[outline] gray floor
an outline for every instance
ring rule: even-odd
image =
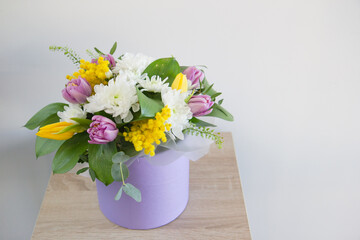
[[[0,143],[0,235],[0,240],[15,240],[30,239],[37,216],[43,197],[51,171],[51,160],[52,156],[43,157],[36,160],[34,150],[35,138],[33,133],[23,128],[10,134],[2,133]]]

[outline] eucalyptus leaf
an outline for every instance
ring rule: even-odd
[[[155,75],[160,76],[163,80],[168,77],[167,81],[170,85],[170,87],[176,76],[181,70],[179,64],[174,57],[170,57],[172,58],[163,58],[155,60],[155,61],[148,65],[148,66],[144,71],[143,73],[147,73],[150,78]]]
[[[67,104],[61,103],[53,103],[46,106],[36,113],[36,114],[23,126],[31,130],[35,129],[36,128],[42,124],[47,118],[56,113],[59,111],[63,111],[64,110],[64,106],[67,106]]]
[[[227,111],[226,109],[219,105],[220,104],[215,103],[212,108],[213,109],[212,112],[204,116],[211,116],[223,119],[228,121],[232,121],[234,120],[232,114]]]
[[[77,171],[76,174],[78,175],[82,173],[83,173],[89,169],[89,167],[84,167],[86,168],[83,168]]]
[[[106,185],[108,185],[112,183],[114,179],[112,178],[111,173],[111,169],[113,164],[112,161],[112,157],[117,151],[115,142],[114,141],[106,144],[89,144],[88,154],[89,164],[90,168],[96,173],[96,177],[102,182]]]
[[[119,163],[114,163],[112,166],[111,170],[111,174],[114,180],[117,181],[121,182],[126,180],[127,179],[129,175],[129,171],[126,165],[127,164]]]
[[[150,118],[155,117],[156,113],[161,111],[164,106],[162,102],[157,100],[152,99],[148,97],[142,92],[137,88],[136,89],[138,98],[141,110],[141,114],[139,118],[139,119]]]
[[[136,187],[129,183],[126,183],[123,187],[123,191],[129,196],[133,198],[136,202],[141,202],[141,194],[140,190],[136,188]]]
[[[117,201],[121,198],[123,190],[123,185],[119,190],[114,199]]]
[[[117,153],[113,155],[112,160],[113,163],[123,163],[130,159],[130,157],[125,154],[125,153],[121,151],[122,152],[117,152]]]
[[[60,147],[56,153],[54,158],[53,161],[52,168],[54,173],[63,173],[67,172],[73,168],[75,166],[79,159],[80,155],[81,155],[85,152],[89,145],[88,142],[89,137],[87,133],[85,132],[83,133],[79,133],[75,135],[71,138],[65,141]]]
[[[113,55],[116,50],[117,46],[117,42],[116,41],[110,50],[110,54]]]

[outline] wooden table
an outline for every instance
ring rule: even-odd
[[[71,174],[52,175],[49,182],[32,237],[33,240],[44,239],[64,239],[68,240],[95,239],[152,239],[157,240],[166,239],[177,240],[202,239],[247,240],[251,239],[236,161],[231,133],[223,133],[225,144],[220,151],[214,144],[208,155],[190,165],[190,198],[187,207],[178,219],[160,228],[148,230],[131,230],[120,227],[112,223],[105,218],[98,207],[96,185],[88,178]]]

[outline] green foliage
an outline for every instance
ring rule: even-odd
[[[88,135],[85,131],[84,133],[80,133],[75,135],[71,138],[65,141],[60,147],[56,153],[52,165],[53,173],[63,173],[67,172],[73,168],[75,166],[79,159],[80,155],[81,155],[85,152],[89,145],[88,143],[88,139],[89,139]]]
[[[129,175],[129,171],[127,165],[123,163],[119,162],[121,163],[113,163],[111,170],[111,175],[115,181],[123,182],[124,183],[126,179],[127,179]]]
[[[89,127],[92,122],[91,120],[87,119],[75,118],[71,118],[71,120],[75,121],[82,126],[87,129],[88,127],[89,129]]]
[[[117,42],[115,42],[110,50],[110,54],[113,55],[115,53],[117,46]]]
[[[65,141],[63,140],[57,140],[42,138],[37,136],[36,139],[35,148],[36,158],[49,154],[57,150]]]
[[[123,185],[119,190],[115,197],[116,202],[117,201],[121,198],[123,190]]]
[[[137,202],[141,202],[141,194],[140,190],[136,188],[136,187],[129,183],[128,183],[124,185],[123,186],[123,190],[127,195],[131,197]]]
[[[95,47],[94,48],[94,49],[97,53],[101,55],[106,55],[104,53]]]
[[[69,58],[75,65],[79,65],[80,63],[81,58],[74,50],[70,48],[65,46],[65,47],[58,46],[52,45],[54,46],[49,46],[49,50],[52,51],[57,52],[55,51],[63,52],[65,56]]]
[[[83,173],[89,169],[89,167],[84,167],[86,168],[83,168],[77,171],[76,174],[78,175],[82,173]]]
[[[169,84],[171,86],[177,74],[180,73],[180,68],[179,64],[174,57],[170,57],[172,58],[164,58],[158,59],[153,62],[145,69],[143,73],[147,73],[150,78],[155,75],[160,76],[163,80],[168,77],[167,81]]]
[[[216,125],[203,121],[195,117],[194,117],[190,119],[190,122],[194,124],[199,127],[216,127]]]
[[[88,154],[89,158],[89,165],[92,170],[96,173],[96,178],[97,178],[106,185],[108,185],[112,183],[114,179],[113,179],[111,175],[112,161],[112,157],[117,151],[115,142],[114,141],[106,144],[89,144]]]
[[[206,116],[206,117],[211,116],[223,119],[229,121],[233,121],[234,119],[231,113],[229,113],[226,109],[219,105],[220,104],[215,103],[212,108],[213,110],[212,112],[207,115]]]
[[[155,117],[156,113],[161,111],[164,106],[162,102],[148,97],[142,92],[137,88],[136,89],[138,98],[141,110],[141,114],[138,119],[138,120]]]
[[[215,133],[215,130],[207,127],[200,127],[202,126],[197,127],[196,125],[192,124],[190,127],[184,130],[184,133],[196,136],[201,136],[201,137],[213,140],[217,145],[220,150],[222,147],[223,141],[223,137],[220,136],[220,133]]]
[[[89,173],[92,180],[94,182],[96,178],[96,174],[94,170],[90,168],[89,169]]]
[[[64,106],[67,106],[67,104],[61,103],[53,103],[46,106],[36,113],[24,126],[30,130],[33,130],[41,125],[43,126],[43,124],[51,115],[54,119],[56,113],[59,111],[63,111],[64,110]]]
[[[118,163],[116,164],[123,163],[124,163],[130,159],[130,157],[125,154],[125,153],[121,151],[122,152],[117,152],[117,153],[113,155],[112,160],[113,163]]]
[[[96,54],[91,51],[92,50],[87,49],[86,52],[90,58],[95,59],[99,58],[100,55],[96,53]]]

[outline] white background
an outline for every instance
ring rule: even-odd
[[[20,127],[39,109],[50,102],[63,101],[60,91],[66,82],[65,76],[76,69],[63,55],[48,52],[48,46],[54,44],[71,46],[85,57],[85,49],[95,46],[108,51],[114,41],[118,41],[118,52],[139,52],[156,57],[175,56],[182,65],[207,65],[207,79],[215,83],[215,89],[223,91],[224,103],[237,120],[233,123],[218,121],[221,130],[233,132],[237,157],[253,240],[257,240],[360,239],[360,147],[360,93],[360,2],[343,0],[293,1],[280,0],[232,1],[96,1],[82,0],[42,1],[36,0],[28,1],[0,0],[0,7],[0,113],[1,150],[0,175],[0,239],[29,239],[36,216],[49,175],[50,157],[35,160],[33,147],[35,134]]]

